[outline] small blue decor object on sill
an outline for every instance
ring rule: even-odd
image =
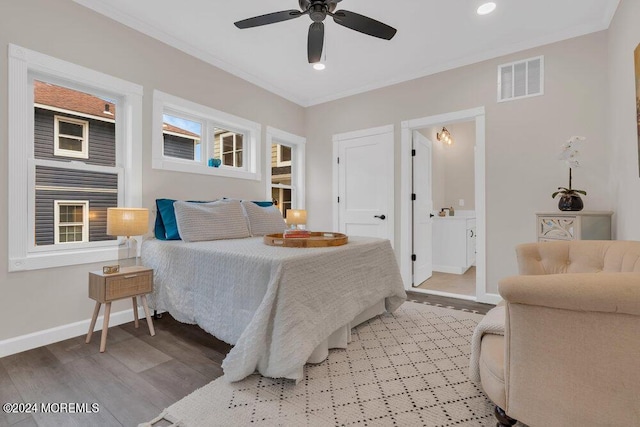
[[[217,158],[210,158],[208,161],[208,166],[211,167],[219,167],[221,164],[221,159]]]

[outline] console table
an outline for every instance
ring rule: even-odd
[[[537,241],[541,242],[545,241],[568,240],[611,240],[611,223],[612,211],[565,211],[563,212],[544,212],[536,213],[536,231]]]

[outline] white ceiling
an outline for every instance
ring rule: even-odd
[[[306,51],[307,33],[311,21],[308,16],[265,26],[241,30],[232,25],[235,21],[272,12],[298,8],[298,0],[108,0],[73,0],[83,5],[303,106],[312,105],[530,48],[608,28],[620,0],[495,0],[498,9],[490,15],[478,16],[475,11],[484,0],[342,0],[337,9],[345,9],[365,15],[395,27],[399,31],[390,42],[359,33],[338,25],[329,17],[325,20],[325,37],[326,69],[318,72],[308,64]]]

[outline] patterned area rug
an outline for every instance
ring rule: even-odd
[[[366,322],[354,329],[351,342],[346,350],[331,350],[328,358],[322,364],[305,366],[305,378],[297,385],[291,380],[265,378],[256,374],[236,383],[227,383],[223,376],[167,408],[155,421],[162,418],[186,427],[243,425],[272,426],[391,426],[486,426],[495,425],[492,405],[478,385],[471,383],[467,376],[472,332],[482,315],[410,302],[406,302],[392,315],[386,314]]]

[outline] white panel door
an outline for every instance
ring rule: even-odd
[[[351,133],[352,137],[336,136],[338,159],[338,217],[339,231],[350,236],[367,236],[390,239],[393,245],[393,218],[394,214],[393,189],[394,181],[393,168],[393,127],[388,127],[384,133],[373,133],[366,131]]]
[[[413,217],[413,253],[415,257],[413,264],[413,285],[418,286],[433,275],[433,222],[432,177],[432,142],[419,132],[413,130],[413,149],[416,153],[413,157],[413,192],[415,196],[412,213]]]

